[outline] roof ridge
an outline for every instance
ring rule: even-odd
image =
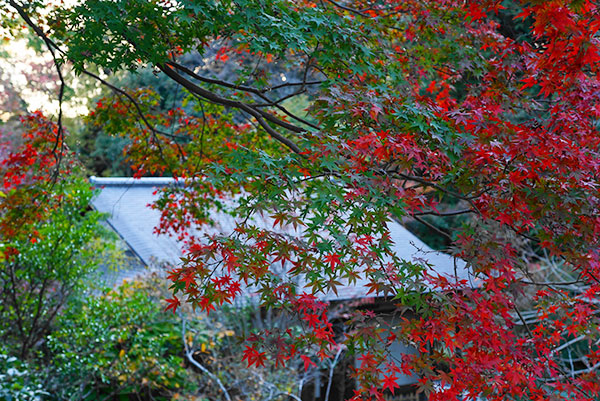
[[[160,186],[175,185],[177,184],[182,185],[183,181],[170,177],[143,177],[139,178],[129,177],[101,177],[91,176],[89,179],[90,183],[95,186]]]

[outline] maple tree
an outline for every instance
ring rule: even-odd
[[[281,363],[311,347],[321,359],[334,356],[339,342],[356,352],[358,358],[356,399],[381,398],[384,388],[393,391],[399,374],[413,372],[433,399],[598,399],[600,362],[598,300],[600,288],[599,145],[599,5],[590,0],[514,1],[393,1],[238,0],[210,2],[156,0],[91,1],[40,11],[42,4],[4,0],[11,8],[7,17],[29,25],[54,55],[59,72],[71,65],[76,73],[98,78],[115,93],[99,101],[89,118],[92,123],[133,139],[127,152],[138,175],[170,174],[186,184],[166,189],[155,206],[164,213],[159,232],[176,234],[188,244],[183,263],[170,271],[174,294],[167,306],[175,312],[182,299],[207,312],[241,294],[245,285],[255,285],[263,305],[296,313],[307,329],[302,333],[272,332],[249,338],[244,360],[259,366],[271,355]],[[440,276],[421,265],[402,261],[392,252],[388,221],[410,218],[448,236],[449,252],[465,261],[471,280]],[[378,326],[368,311],[357,311],[343,337],[336,335],[319,294],[365,278],[373,296],[387,296],[419,313],[398,327]],[[177,83],[189,94],[184,104],[166,111],[158,108],[158,96],[147,88],[120,89],[93,71],[97,66],[114,72],[150,67]],[[188,229],[210,224],[210,209],[226,209],[239,219],[234,234],[195,238]],[[185,54],[217,46],[216,64],[233,65],[233,78],[226,81],[195,65],[185,64]],[[412,344],[421,352],[397,364],[388,362],[384,345],[395,341]],[[451,218],[461,215],[470,217],[450,233],[438,228],[426,217]],[[285,101],[303,96],[309,107],[305,112],[293,112]],[[250,217],[261,212],[273,218],[273,228],[255,225]],[[272,63],[290,74],[274,74],[264,65]],[[275,266],[286,265],[287,275],[278,275]],[[306,369],[315,362],[303,354]],[[307,284],[298,289],[298,278]]]
[[[0,176],[2,184],[0,191],[0,301],[0,336],[5,344],[13,347],[16,355],[23,359],[27,358],[48,333],[57,315],[74,292],[83,287],[83,279],[107,256],[99,240],[106,234],[99,224],[101,214],[89,209],[88,205],[93,193],[89,184],[82,177],[78,177],[69,153],[56,138],[57,126],[41,113],[37,112],[21,120],[22,133],[0,133]]]

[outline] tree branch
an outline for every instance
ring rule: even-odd
[[[194,359],[193,352],[187,344],[185,336],[186,330],[186,319],[182,316],[182,340],[184,345],[185,353],[187,358],[190,362],[213,380],[215,381],[222,391],[227,401],[232,401],[232,400],[227,390],[219,378],[208,370],[204,366]]]
[[[251,106],[241,102],[224,98],[197,85],[177,73],[170,67],[164,64],[158,64],[157,67],[169,77],[184,87],[191,92],[213,103],[236,108],[241,110],[253,116],[265,131],[274,138],[286,146],[295,153],[300,154],[302,153],[300,149],[294,142],[275,131],[267,122],[268,121],[296,133],[306,132],[306,130],[281,120],[266,112],[256,109]]]

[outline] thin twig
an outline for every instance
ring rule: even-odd
[[[186,330],[186,319],[182,317],[182,339],[184,346],[186,356],[189,361],[190,362],[213,380],[215,381],[222,391],[227,401],[232,401],[232,400],[227,390],[220,379],[201,364],[193,358],[193,351],[188,345],[185,338]]]
[[[338,350],[331,364],[329,374],[328,383],[326,391],[326,393],[324,401],[329,401],[329,399],[331,388],[334,370],[334,369],[343,350],[343,349],[340,345],[338,349]]]

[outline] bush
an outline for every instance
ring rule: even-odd
[[[125,283],[120,287],[72,301],[57,319],[57,328],[47,339],[47,365],[46,386],[53,400],[167,400],[171,399],[200,400],[226,400],[228,395],[233,400],[265,400],[275,397],[282,399],[297,391],[299,380],[310,380],[310,374],[300,373],[294,368],[277,366],[274,360],[267,359],[262,367],[248,367],[242,356],[246,344],[241,341],[250,334],[257,321],[275,331],[277,326],[287,326],[291,322],[284,318],[262,319],[261,311],[248,304],[245,308],[224,309],[209,316],[194,312],[189,305],[184,305],[177,314],[164,311],[167,281],[154,275],[132,283]],[[291,366],[302,366],[300,360]]]
[[[9,356],[5,350],[0,349],[0,400],[7,401],[35,401],[42,400],[44,395],[49,395],[44,389],[38,375],[30,369],[28,365],[17,358],[13,356]]]
[[[82,291],[84,278],[95,270],[103,255],[104,244],[99,240],[105,233],[98,221],[102,215],[89,209],[88,204],[93,194],[88,183],[82,179],[74,179],[67,181],[58,181],[53,188],[53,196],[61,199],[44,218],[32,224],[26,231],[32,234],[21,236],[6,236],[0,246],[0,337],[10,348],[11,352],[25,361],[33,349],[39,348],[44,338],[50,331],[54,320],[71,295]],[[18,191],[26,192],[28,187],[11,191],[10,196]]]
[[[148,286],[138,282],[125,284],[120,287],[73,303],[58,319],[58,329],[47,338],[53,373],[49,385],[57,399],[73,399],[90,400],[133,396],[137,398],[169,399],[181,392],[194,390],[193,383],[183,365],[183,347],[177,319],[171,314],[165,313],[159,300]]]

